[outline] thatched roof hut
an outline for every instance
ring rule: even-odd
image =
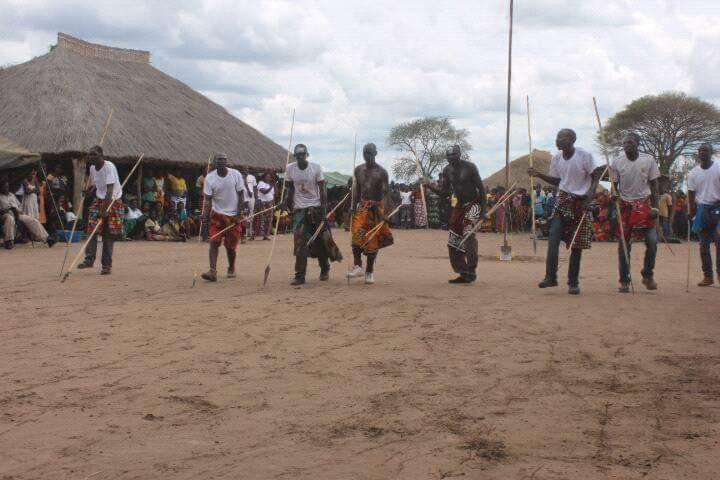
[[[524,188],[529,190],[530,186],[530,180],[527,171],[529,167],[529,154],[510,161],[510,185],[517,181],[517,188]],[[550,152],[534,149],[533,154],[534,168],[540,172],[547,174],[549,170],[550,163],[552,156]],[[505,187],[505,167],[482,180],[487,190],[498,186]],[[536,178],[536,182],[546,185],[545,183]]]
[[[0,135],[31,151],[38,152],[50,160],[55,156],[78,158],[100,139],[110,110],[114,111],[111,125],[103,146],[106,155],[123,164],[145,152],[146,163],[204,166],[210,153],[220,151],[227,153],[231,164],[267,169],[282,170],[285,160],[285,149],[258,131],[228,113],[225,109],[181,82],[150,65],[150,52],[115,48],[92,44],[59,32],[57,46],[49,53],[21,64],[0,70]]]

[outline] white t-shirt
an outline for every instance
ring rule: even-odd
[[[98,171],[93,164],[90,168],[90,184],[96,186],[96,197],[101,200],[105,200],[107,193],[107,185],[112,184],[114,185],[113,192],[113,199],[118,200],[122,195],[122,188],[116,167],[112,162],[105,160],[102,168]]]
[[[576,146],[573,156],[569,160],[564,160],[562,152],[555,154],[551,161],[549,172],[549,176],[560,178],[558,189],[575,195],[586,195],[592,183],[591,175],[597,166],[596,162],[591,153]]]
[[[246,189],[244,193],[244,197],[245,201],[250,201],[254,199],[254,189],[257,185],[257,181],[254,175],[248,174],[245,179],[246,183]]]
[[[324,176],[320,165],[309,162],[305,170],[301,170],[295,162],[287,166],[286,181],[293,181],[294,189],[293,208],[298,209],[320,206],[321,204],[319,182],[324,181]]]
[[[650,182],[660,177],[660,172],[654,158],[650,155],[646,153],[640,153],[637,159],[633,161],[629,160],[624,152],[623,152],[613,158],[610,169],[610,178],[614,181],[618,183],[618,188],[620,195],[623,200],[630,201],[639,200],[647,197],[651,195]]]
[[[241,174],[237,169],[228,168],[225,177],[219,176],[216,169],[210,172],[205,179],[203,190],[204,194],[212,197],[212,210],[218,213],[229,216],[236,216],[238,213],[239,194],[245,190],[244,182]]]
[[[401,200],[401,205],[411,205],[411,200],[412,192],[407,191],[409,192],[400,192]]]
[[[274,200],[274,187],[261,180],[258,186],[258,199],[263,202],[270,202]],[[266,194],[262,193],[261,189],[266,189],[270,187],[272,189]]]
[[[695,192],[695,200],[697,204],[703,204],[712,205],[720,203],[720,162],[714,158],[713,164],[706,171],[699,165],[693,168],[688,175],[688,189]]]

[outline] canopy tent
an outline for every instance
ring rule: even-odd
[[[325,181],[328,188],[339,187],[347,187],[349,180],[353,177],[334,171],[329,172],[324,172]]]
[[[516,187],[521,188],[530,189],[530,179],[527,173],[529,166],[529,154],[518,158],[510,162],[510,185],[517,181]],[[552,155],[550,152],[534,149],[533,154],[534,168],[538,171],[545,174],[549,173],[549,168]],[[505,169],[504,167],[483,180],[484,185],[488,190],[497,187],[505,187]],[[536,178],[536,182],[545,185],[546,183]]]
[[[40,158],[40,154],[33,153],[22,147],[0,136],[0,170],[15,168],[38,162]]]

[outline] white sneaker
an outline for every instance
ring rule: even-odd
[[[355,265],[353,269],[349,272],[347,273],[347,277],[352,278],[356,278],[361,276],[365,272],[364,271],[361,266]]]
[[[375,282],[373,273],[365,273],[365,284],[374,284]]]

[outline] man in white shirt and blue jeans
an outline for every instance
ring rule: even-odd
[[[690,215],[694,219],[692,229],[699,236],[700,242],[700,253],[704,278],[697,286],[704,287],[714,284],[712,258],[710,248],[711,244],[715,243],[716,257],[716,271],[720,282],[720,163],[712,160],[713,148],[711,144],[705,143],[698,147],[698,157],[700,164],[692,169],[688,176],[688,184]]]
[[[591,205],[602,171],[595,162],[591,153],[575,147],[576,133],[570,129],[562,129],[557,134],[556,145],[560,152],[552,157],[548,176],[530,168],[527,174],[541,179],[550,184],[558,187],[558,199],[551,218],[546,265],[546,276],[539,284],[539,289],[558,286],[557,277],[559,258],[559,244],[563,240],[571,251],[568,270],[568,293],[575,295],[580,294],[579,277],[582,250],[590,248],[593,231],[592,222]]]

